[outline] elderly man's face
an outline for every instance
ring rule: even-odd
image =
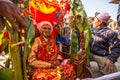
[[[45,24],[41,27],[41,31],[42,33],[45,37],[49,37],[51,34],[52,30],[50,25],[46,24]]]
[[[102,23],[99,19],[95,17],[93,23],[92,21],[93,27],[94,28],[95,28],[99,27]]]

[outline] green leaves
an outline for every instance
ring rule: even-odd
[[[35,30],[33,24],[32,26],[32,21],[28,16],[27,19],[27,27],[25,31],[25,39],[27,44],[31,44],[31,42],[35,36]]]
[[[78,46],[79,42],[78,44],[78,38],[75,30],[74,32],[73,30],[72,35],[72,41],[71,46],[70,59],[70,63],[73,63],[74,59],[77,54],[78,50]]]
[[[33,24],[32,26],[32,21],[28,16],[27,18],[27,26],[25,32],[25,42],[24,51],[23,62],[23,66],[24,80],[28,79],[27,78],[27,72],[26,72],[28,67],[30,66],[26,63],[27,59],[28,56],[30,51],[30,47],[35,36],[35,30]],[[29,70],[28,69],[28,71],[29,71]]]
[[[70,6],[74,16],[75,16],[76,20],[75,22],[77,22],[75,24],[77,28],[78,30],[79,28],[80,34],[84,35],[83,38],[83,39],[85,43],[84,47],[85,45],[85,51],[87,55],[89,52],[89,41],[90,41],[92,36],[91,31],[91,29],[87,21],[87,16],[84,9],[81,1],[79,0],[73,0],[73,2],[70,0],[69,3]],[[71,55],[72,56],[74,57],[71,57],[72,61],[77,53],[75,53],[73,54],[72,52]],[[77,48],[75,45],[75,43],[73,47],[75,50],[75,46]],[[73,52],[75,51],[70,51]]]
[[[14,77],[12,69],[2,68],[0,68],[0,80],[13,80]]]

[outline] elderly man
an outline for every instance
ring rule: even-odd
[[[110,15],[108,13],[104,12],[105,13],[101,13],[96,16],[93,22],[92,37],[92,39],[90,44],[91,50],[90,59],[97,62],[100,67],[101,71],[105,74],[112,73],[117,71],[116,67],[114,63],[118,61],[117,60],[120,54],[120,40],[118,38],[118,34],[112,30],[108,27],[107,28],[107,23],[110,18]]]

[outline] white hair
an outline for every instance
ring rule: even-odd
[[[37,28],[39,31],[44,24],[48,24],[51,28],[51,33],[53,31],[53,27],[51,23],[48,21],[43,21],[37,24]]]

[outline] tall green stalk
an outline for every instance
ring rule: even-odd
[[[20,56],[21,49],[19,45],[12,47],[10,47],[10,49],[11,57],[13,65],[14,75],[14,80],[23,80],[22,72],[21,61],[21,54]],[[19,37],[20,37],[18,32],[17,32],[13,30],[10,31],[11,37],[11,45],[16,43],[19,42]]]
[[[28,78],[27,71],[29,72],[29,68],[28,67],[29,65],[27,63],[27,58],[29,54],[30,48],[29,46],[31,45],[32,41],[35,36],[35,30],[33,25],[32,24],[32,19],[31,21],[29,17],[27,17],[27,24],[26,28],[27,28],[25,31],[25,44],[24,49],[23,62],[23,70],[24,76],[24,80],[28,80],[26,79]]]
[[[12,65],[11,63],[12,67],[13,73],[13,79],[11,80],[23,80],[22,70],[21,55],[22,54],[21,51],[21,46],[17,44],[19,43],[17,42],[20,42],[20,38],[21,38],[20,34],[12,28],[11,23],[7,20],[5,18],[4,22],[5,20],[5,24],[7,27],[8,32],[9,30],[10,36],[12,38],[10,38],[8,46],[9,57],[12,61]]]

